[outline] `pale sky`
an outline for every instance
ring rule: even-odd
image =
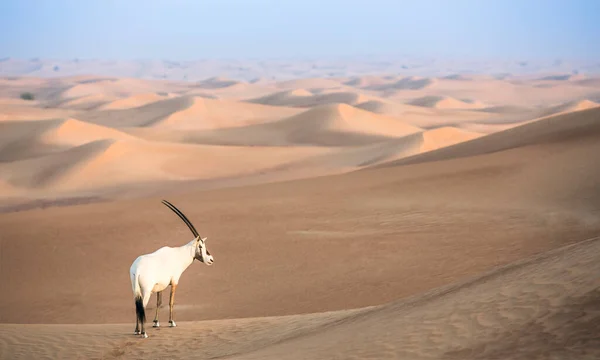
[[[33,57],[52,58],[158,59],[187,60],[206,58],[225,58],[322,57],[362,55],[398,55],[468,57],[545,58],[567,58],[600,59],[600,0],[387,0],[122,0],[1,0],[0,5],[0,57],[29,58]]]

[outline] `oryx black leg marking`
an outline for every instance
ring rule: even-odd
[[[139,319],[137,315],[136,316],[136,325],[134,333],[135,335],[139,335],[140,333]]]
[[[160,327],[159,321],[158,316],[159,318],[159,309],[162,304],[162,291],[156,293],[157,301],[156,311],[155,314],[155,318],[153,322],[153,327]]]

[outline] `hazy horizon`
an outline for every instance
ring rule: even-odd
[[[190,1],[158,1],[150,3],[134,0],[125,2],[107,1],[98,2],[60,1],[10,1],[0,4],[0,37],[2,58],[105,59],[123,60],[166,59],[181,61],[208,58],[299,58],[392,57],[402,56],[473,59],[484,58],[519,59],[581,59],[592,60],[600,56],[600,23],[594,17],[600,13],[600,2],[594,1],[463,1],[412,1],[398,2],[377,0],[366,2],[333,0],[325,1],[282,2],[269,0],[247,2],[227,0],[198,2]]]

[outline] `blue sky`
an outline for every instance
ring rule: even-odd
[[[567,58],[600,59],[600,0],[519,0],[387,0],[319,0],[54,0],[1,0],[0,5],[0,57],[102,58],[119,59],[151,58],[158,59],[189,60],[203,58],[327,57],[361,55],[400,55],[485,58]]]

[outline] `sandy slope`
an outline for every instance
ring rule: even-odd
[[[0,357],[15,359],[35,357],[84,357],[88,359],[154,356],[180,359],[205,358],[255,359],[318,359],[357,358],[464,359],[527,359],[545,354],[563,358],[594,359],[600,356],[600,342],[595,335],[600,330],[598,326],[600,258],[600,237],[584,241],[504,266],[472,279],[440,288],[418,296],[377,307],[326,313],[290,316],[179,323],[179,328],[151,330],[149,339],[141,341],[129,334],[131,325],[0,325]]]

